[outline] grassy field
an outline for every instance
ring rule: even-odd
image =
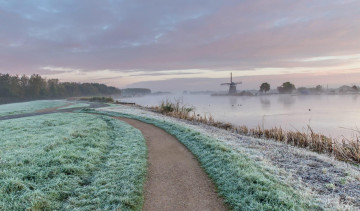
[[[0,121],[0,210],[140,210],[143,202],[143,186],[146,174],[146,145],[143,137],[138,130],[118,120],[98,115],[61,113],[63,114],[51,114],[11,120]]]
[[[83,112],[99,113],[111,116],[121,116],[140,120],[152,124],[161,128],[173,135],[181,142],[196,156],[207,173],[217,186],[219,193],[232,210],[237,210],[322,210],[323,209],[313,204],[312,200],[304,196],[299,194],[292,188],[283,182],[278,180],[268,172],[245,155],[235,151],[214,138],[205,136],[191,129],[172,123],[151,118],[141,117],[133,115],[111,112],[102,112],[84,108]]]
[[[56,107],[63,106],[70,103],[64,100],[40,100],[38,101],[33,101],[20,103],[16,103],[0,105],[0,116],[4,116],[11,115],[29,113],[44,109]]]
[[[87,103],[78,103],[64,107],[62,107],[56,110],[62,110],[67,109],[78,108],[87,107],[91,105]]]

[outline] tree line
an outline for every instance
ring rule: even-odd
[[[290,93],[296,89],[294,84],[293,84],[289,82],[286,82],[281,85],[282,86],[277,87],[278,92],[281,93]],[[270,91],[270,84],[266,82],[265,82],[260,85],[260,90],[258,91],[262,92],[266,93],[266,92]]]
[[[295,85],[289,82],[286,82],[281,85],[282,86],[277,87],[277,91],[281,94],[291,93],[296,90],[297,90],[297,92],[301,94],[316,93],[318,94],[323,92],[325,91],[321,85],[317,85],[317,86],[312,88],[308,88],[304,87],[296,88]],[[343,93],[360,92],[360,87],[359,87],[355,85],[351,86],[344,85],[340,87],[339,86],[338,91],[339,93]],[[260,87],[259,91],[263,93],[270,91],[270,84],[266,82],[265,82],[261,84]]]
[[[52,99],[69,97],[97,95],[103,95],[120,94],[120,89],[102,84],[96,83],[85,83],[65,82],[61,82],[57,79],[48,79],[44,78],[37,74],[34,74],[29,77],[25,75],[20,76],[16,75],[2,74],[0,72],[0,103],[4,103],[28,100],[43,99]]]

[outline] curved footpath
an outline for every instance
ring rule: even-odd
[[[192,153],[174,137],[158,127],[136,120],[118,117],[115,117],[125,122],[140,130],[145,138],[148,149],[148,168],[146,184],[145,185],[143,210],[147,211],[178,210],[195,210],[210,211],[227,210],[222,199],[218,197],[215,186],[205,173]],[[74,108],[61,110],[57,110],[59,107],[41,110],[34,112],[0,117],[0,120],[6,120],[48,114],[55,113],[72,112],[80,108]],[[90,103],[89,108],[97,108],[107,106],[106,104],[100,103]]]
[[[287,144],[267,139],[261,139],[245,136],[229,131],[206,125],[195,122],[181,120],[152,112],[142,108],[119,105],[115,107],[101,108],[96,110],[103,112],[117,112],[126,115],[139,117],[141,119],[155,119],[160,122],[166,122],[190,129],[204,135],[218,140],[230,148],[247,157],[265,172],[269,176],[274,178],[274,181],[282,181],[275,184],[283,184],[292,189],[301,196],[297,199],[312,200],[314,205],[319,205],[319,209],[338,210],[360,210],[360,166],[354,165],[336,160],[326,154],[321,154],[309,151],[310,150],[295,147]],[[277,185],[272,185],[270,189],[275,188],[276,190]],[[245,178],[238,178],[239,181]]]
[[[227,210],[224,205],[222,199],[217,196],[216,189],[214,185],[203,170],[196,159],[188,149],[180,143],[177,139],[158,127],[136,120],[119,117],[116,118],[125,122],[140,130],[145,137],[148,149],[148,171],[144,194],[145,198],[143,209],[147,211],[172,210]]]

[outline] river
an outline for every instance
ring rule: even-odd
[[[334,138],[338,138],[342,136],[349,138],[355,135],[360,135],[360,133],[355,131],[360,124],[360,95],[277,95],[242,97],[236,96],[213,96],[207,95],[174,94],[170,95],[149,95],[141,97],[125,98],[120,99],[120,101],[131,102],[144,106],[152,106],[159,105],[162,100],[168,99],[174,101],[174,99],[181,99],[185,105],[194,106],[196,113],[211,115],[218,121],[229,122],[236,125],[245,125],[252,129],[259,125],[265,128],[280,127],[284,129],[306,131],[308,125],[315,131]]]

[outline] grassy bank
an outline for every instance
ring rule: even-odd
[[[0,116],[14,115],[19,114],[30,113],[35,112],[39,110],[68,105],[66,104],[70,103],[64,100],[40,100],[38,101],[33,101],[20,103],[16,103],[0,105]]]
[[[309,125],[307,132],[294,131],[290,131],[279,128],[273,128],[267,129],[260,126],[253,128],[249,128],[246,126],[236,126],[232,124],[215,121],[211,115],[205,116],[197,115],[193,112],[194,108],[190,107],[184,106],[180,100],[175,100],[175,102],[167,100],[161,102],[160,106],[152,107],[153,110],[172,117],[198,122],[223,129],[230,130],[239,134],[251,136],[258,138],[270,139],[289,144],[295,146],[308,149],[315,152],[321,153],[325,153],[336,158],[336,159],[358,165],[360,164],[360,141],[358,136],[348,139],[344,137],[337,139],[326,137],[325,135],[314,132]]]
[[[75,104],[64,107],[62,107],[56,110],[74,109],[72,108],[81,108],[90,106],[90,104],[86,103],[75,103]]]
[[[312,204],[309,199],[303,197],[297,194],[295,190],[278,180],[256,163],[245,155],[235,151],[228,146],[213,138],[201,134],[191,129],[177,124],[150,118],[143,117],[127,114],[113,112],[97,111],[89,109],[83,109],[83,112],[102,114],[112,116],[119,116],[136,119],[148,123],[152,124],[161,128],[173,135],[189,149],[198,159],[200,163],[207,173],[217,186],[219,193],[232,210],[295,210],[322,209]]]
[[[140,210],[143,202],[143,186],[146,174],[146,145],[143,137],[138,130],[120,121],[107,117],[95,115],[61,113],[63,114],[52,114],[4,121],[0,121],[0,210],[126,210]]]

